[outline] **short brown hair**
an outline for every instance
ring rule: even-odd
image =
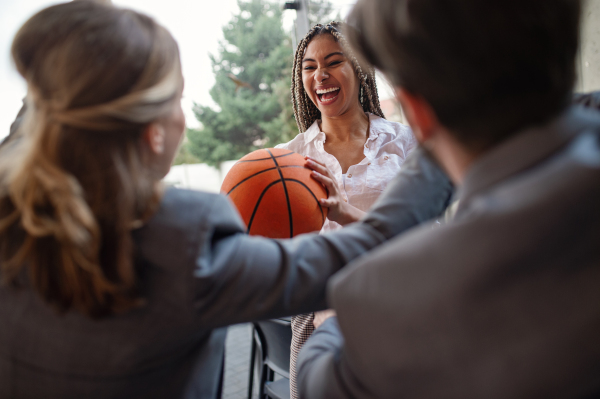
[[[507,0],[503,1],[469,0],[359,0],[349,18],[350,29],[347,35],[358,54],[384,72],[393,84],[422,97],[429,102],[442,124],[453,132],[462,143],[476,149],[485,149],[530,125],[542,123],[561,111],[569,102],[575,75],[575,57],[578,44],[580,4],[579,0]]]

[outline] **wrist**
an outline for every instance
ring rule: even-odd
[[[340,203],[340,216],[337,222],[338,223],[343,226],[358,221],[365,213],[344,201]]]

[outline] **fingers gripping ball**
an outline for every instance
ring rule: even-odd
[[[319,200],[328,196],[325,188],[311,177],[311,170],[305,167],[305,159],[300,155],[289,150],[269,148],[255,151],[245,156],[233,166],[223,181],[221,191],[229,197],[238,209],[247,227],[247,232],[252,235],[258,235],[274,238],[288,238],[301,234],[320,230],[327,215],[327,209],[320,206]]]

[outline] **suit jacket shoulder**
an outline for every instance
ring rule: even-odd
[[[600,312],[600,253],[597,249],[600,236],[600,138],[598,125],[590,124],[559,149],[473,195],[454,221],[436,229],[425,225],[385,244],[346,268],[333,278],[329,293],[345,338],[344,359],[354,373],[345,380],[376,397],[516,397],[527,391],[534,396],[549,396],[556,392],[568,392],[577,395],[582,375],[590,375],[590,366],[600,358],[600,350],[596,344],[600,329],[597,317]]]

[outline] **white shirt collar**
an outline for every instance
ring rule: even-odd
[[[395,137],[397,133],[389,121],[374,114],[366,112],[370,120],[370,128],[368,141],[372,141],[378,138],[379,134],[389,134]],[[316,121],[305,131],[304,136],[305,145],[317,139],[320,141],[325,141],[325,134],[320,130],[318,120],[314,120]]]

